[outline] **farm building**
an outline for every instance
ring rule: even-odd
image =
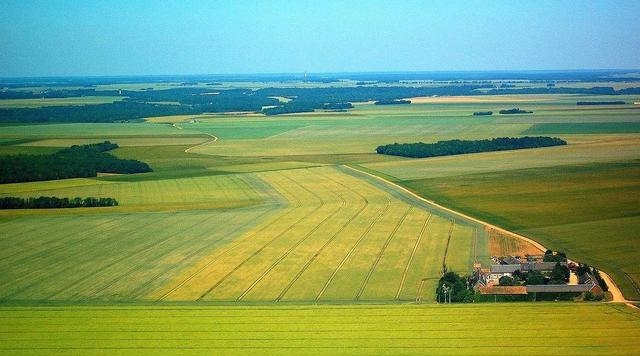
[[[507,276],[512,277],[515,271],[528,272],[533,270],[543,272],[549,272],[553,270],[557,262],[523,262],[525,263],[513,264],[495,264],[490,266],[490,271],[489,275],[485,279],[496,282],[497,283],[501,277]],[[561,267],[569,265],[565,262],[560,262]]]

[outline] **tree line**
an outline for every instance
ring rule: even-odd
[[[518,108],[511,108],[513,109],[508,109],[500,110],[499,113],[500,114],[506,115],[511,114],[530,114],[534,112],[532,111],[530,111],[522,110]]]
[[[582,106],[583,105],[624,105],[626,101],[579,101],[575,103],[577,104],[576,105]]]
[[[86,145],[73,146],[48,155],[28,155],[24,154],[5,156],[0,156],[0,183],[10,183],[74,178],[96,177],[98,173],[112,173],[125,174],[151,172],[151,168],[146,163],[135,160],[120,159],[107,152],[119,146],[106,141],[102,143]]]
[[[39,209],[62,208],[98,207],[105,207],[118,206],[118,202],[113,198],[100,198],[90,197],[82,198],[78,197],[74,198],[62,198],[46,196],[41,196],[39,197],[22,198],[18,197],[0,197],[0,209]]]
[[[526,136],[518,138],[510,138],[506,137],[480,140],[457,140],[440,141],[430,144],[420,142],[416,143],[397,143],[379,146],[375,149],[378,154],[382,154],[414,158],[421,158],[462,154],[473,153],[496,151],[511,150],[565,145],[568,143],[561,139],[553,137],[532,137]]]

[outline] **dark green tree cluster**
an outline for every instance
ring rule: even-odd
[[[447,272],[440,278],[437,289],[437,298],[438,302],[473,302],[475,294],[473,290],[469,288],[467,278],[461,276],[454,272]]]
[[[411,101],[409,100],[396,100],[393,99],[389,100],[379,100],[374,103],[376,105],[392,105],[407,104],[411,104]]]
[[[500,109],[499,114],[530,114],[534,112],[532,111],[530,111],[522,110],[518,108],[511,108],[513,109],[509,109],[501,110]]]
[[[625,103],[625,101],[579,101],[575,104],[578,105],[624,105]]]
[[[546,262],[567,262],[567,257],[565,253],[563,252],[559,252],[555,253],[551,250],[547,250],[544,255],[543,257],[543,261]]]
[[[432,144],[421,143],[423,142],[403,144],[396,143],[376,147],[376,153],[382,154],[416,158],[420,158],[452,155],[495,151],[510,150],[566,145],[566,141],[557,138],[547,137],[527,137],[517,138],[506,138],[508,137],[472,141],[462,140],[456,140],[442,141]]]
[[[547,284],[565,284],[569,281],[570,273],[570,269],[565,265],[561,265],[558,261],[554,267],[554,268],[549,275],[549,280]]]
[[[353,104],[346,102],[348,103],[327,103],[323,105],[323,109],[328,110],[343,110],[350,109],[354,107]]]
[[[106,207],[117,206],[118,202],[112,198],[96,198],[92,197],[82,198],[78,197],[74,198],[63,198],[44,196],[34,198],[4,197],[0,198],[0,209],[40,209],[63,208],[97,207]]]
[[[114,173],[125,174],[151,172],[151,168],[146,163],[135,160],[126,160],[118,158],[105,151],[117,148],[116,144],[106,141],[99,144],[73,146],[49,155],[16,155],[0,157],[0,183],[9,183],[63,179],[70,178],[95,177],[99,173]]]

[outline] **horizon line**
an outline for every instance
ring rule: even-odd
[[[308,71],[290,72],[254,72],[222,73],[156,74],[89,74],[85,75],[79,74],[30,75],[0,76],[0,80],[11,79],[54,79],[67,78],[71,79],[78,78],[127,78],[164,77],[168,78],[183,77],[225,77],[238,76],[242,77],[257,76],[273,77],[282,76],[339,75],[383,74],[387,75],[410,74],[426,74],[467,73],[563,73],[590,72],[623,72],[627,73],[636,71],[640,72],[640,68],[586,68],[582,69],[507,69],[485,70],[409,70],[403,71],[399,70],[381,71],[342,71],[312,72]]]

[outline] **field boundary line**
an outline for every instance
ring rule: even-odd
[[[329,278],[325,283],[322,289],[316,297],[314,301],[317,302],[322,296],[337,274],[348,259],[354,252],[355,250],[366,237],[375,225],[377,223],[381,220],[384,215],[389,209],[391,205],[391,202],[389,198],[387,198],[387,203],[384,209],[380,213],[370,224],[367,228],[350,249],[338,265]]]
[[[488,228],[515,238],[528,242],[543,252],[547,250],[545,246],[538,242],[528,237],[505,229],[446,207],[436,203],[421,196],[400,185],[373,174],[353,167],[348,165],[342,165],[345,167],[359,173],[364,174],[385,183],[402,191],[417,199],[443,211],[456,215],[465,219],[482,225]],[[617,285],[607,273],[599,269],[599,271],[603,276],[610,290],[615,289],[616,293],[612,292],[615,302],[624,303],[629,303],[629,301],[625,299]]]
[[[384,254],[384,253],[391,242],[395,237],[398,231],[404,222],[409,213],[413,210],[413,206],[409,205],[408,209],[404,213],[392,231],[386,239],[384,244],[380,249],[362,284],[355,297],[356,302],[360,299],[367,285]]]
[[[324,250],[328,246],[333,242],[344,229],[348,226],[369,206],[369,202],[367,198],[358,192],[345,185],[340,182],[334,180],[337,183],[350,190],[363,199],[364,205],[347,221],[327,240],[303,266],[289,283],[282,291],[274,301],[275,302],[280,302],[281,300],[302,275]],[[344,199],[341,195],[340,197],[344,202]],[[332,180],[334,179],[328,178]]]
[[[400,295],[404,287],[405,282],[407,274],[420,243],[426,231],[429,226],[432,219],[432,213],[429,214],[422,227],[419,235],[413,248],[412,252],[406,265],[396,294],[394,300],[399,300]]]

